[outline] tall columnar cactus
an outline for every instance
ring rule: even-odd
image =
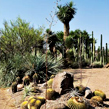
[[[94,62],[95,52],[95,40],[93,36],[93,30],[92,33],[92,62]]]
[[[105,56],[104,50],[104,46],[103,48],[103,58],[102,56],[103,60],[103,67],[104,65],[104,59],[105,61],[104,57],[105,58],[104,54]]]
[[[102,55],[103,57],[102,52],[102,33],[101,35],[101,39],[100,46],[101,50],[99,51],[101,51],[100,56],[100,61],[102,65],[103,60]]]
[[[106,65],[108,62],[108,47],[106,42]]]

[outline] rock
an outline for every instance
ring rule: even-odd
[[[59,93],[60,94],[64,94],[68,91],[72,89],[70,88],[74,88],[73,83],[74,77],[73,73],[64,72],[62,73],[58,73],[55,77],[52,84],[52,89]]]
[[[86,98],[90,99],[93,95],[91,89],[88,87],[86,87],[85,90],[85,98]]]
[[[17,87],[17,91],[19,91],[23,89],[24,85],[22,84],[18,84]]]
[[[49,109],[70,109],[63,103],[53,102],[49,101],[49,104],[47,101],[46,108]],[[42,105],[40,109],[45,109],[45,105],[46,104]]]

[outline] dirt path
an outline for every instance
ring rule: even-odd
[[[74,86],[79,85],[81,82],[82,84],[82,85],[90,87],[93,92],[96,88],[97,89],[101,90],[105,92],[108,99],[108,101],[105,102],[105,105],[106,103],[109,109],[109,70],[109,69],[103,68],[99,68],[101,69],[81,69],[83,70],[77,69],[67,69],[63,71],[75,72],[74,73]],[[17,92],[17,93],[12,95],[11,96],[11,91],[8,89],[0,89],[0,109],[18,109],[20,108],[16,108],[15,105],[16,105],[15,100],[16,98],[16,100],[20,100],[17,98],[21,96],[21,92]],[[81,71],[82,73],[82,82],[81,79]],[[15,98],[14,100],[12,97],[14,95],[14,99]],[[20,101],[16,101],[18,102]]]

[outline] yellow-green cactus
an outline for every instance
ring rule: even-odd
[[[38,76],[36,72],[33,76],[33,81],[36,86],[38,82]]]
[[[30,80],[29,76],[25,76],[23,79],[24,86],[25,85],[29,85],[30,84]]]
[[[41,104],[44,104],[45,102],[45,98],[43,97],[37,96],[36,99],[41,101]]]
[[[85,102],[83,100],[79,100],[82,98],[78,97],[74,97],[70,98],[67,102],[67,106],[71,109],[87,109]]]
[[[40,100],[36,100],[33,106],[32,104],[30,107],[30,109],[40,109],[41,103],[41,101]]]
[[[51,75],[50,78],[51,79],[55,77],[55,75]]]
[[[56,98],[54,96],[56,92],[51,88],[50,88],[48,89],[47,90],[47,95],[46,96],[48,100],[52,100]]]
[[[84,95],[85,93],[85,87],[81,85],[80,86],[76,86],[75,90],[76,88],[78,92],[79,93]]]
[[[16,93],[17,91],[17,82],[13,82],[12,85],[12,93]]]
[[[29,100],[28,103],[28,109],[31,109],[31,106],[34,106],[36,101],[36,100],[37,99],[33,98]]]
[[[106,94],[100,90],[96,90],[92,93],[96,96],[100,96],[104,101],[106,98]]]
[[[24,101],[21,105],[21,109],[28,109],[28,105],[27,107],[28,104],[28,101]]]
[[[99,105],[103,104],[103,99],[99,96],[93,96],[90,100],[90,104],[95,106],[99,106]]]
[[[50,78],[47,82],[48,87],[51,88],[52,88],[53,78],[51,80]]]
[[[28,102],[29,101],[34,98],[35,100],[35,96],[32,96],[28,98]]]

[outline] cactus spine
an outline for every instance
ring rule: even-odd
[[[106,42],[106,65],[108,62],[108,47]]]

